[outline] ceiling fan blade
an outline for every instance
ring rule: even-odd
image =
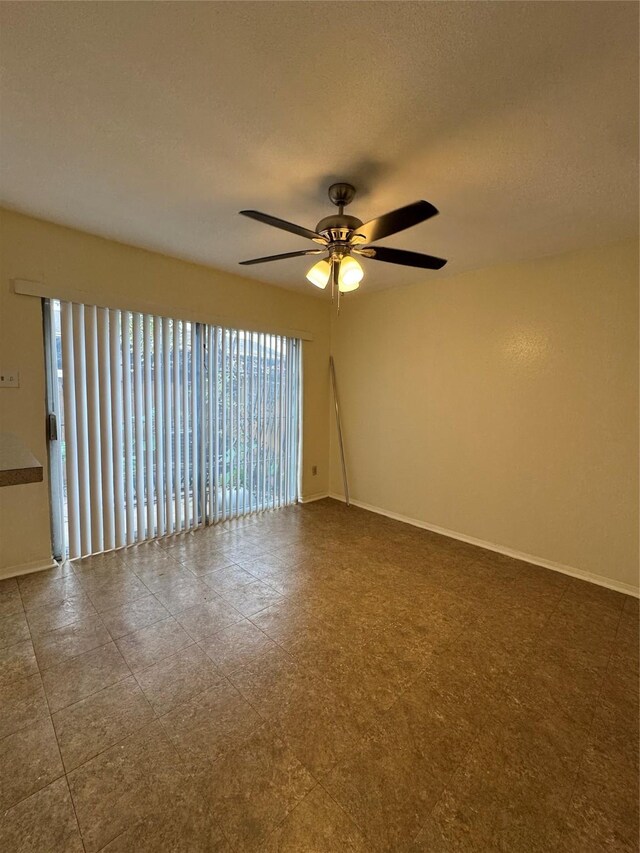
[[[324,242],[326,242],[320,235],[311,230],[272,216],[253,210],[241,210],[240,214],[272,226],[309,239]]]
[[[258,258],[248,260],[239,262],[242,265],[249,265],[302,256],[322,254],[325,249],[312,249],[286,253]]]
[[[443,267],[448,261],[437,257],[419,253],[396,249],[376,246],[377,247],[367,247],[374,250],[374,255],[369,255],[368,251],[366,256],[374,260],[414,267],[437,270]]]
[[[421,200],[383,215],[364,224],[356,229],[356,234],[364,236],[366,243],[371,243],[416,225],[438,214],[438,210],[428,202]]]

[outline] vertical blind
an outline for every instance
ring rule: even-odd
[[[297,338],[238,330],[144,314],[52,300],[48,333],[55,344],[62,439],[63,487],[59,496],[65,521],[66,549],[70,559],[296,502],[298,494],[300,411],[301,343]]]

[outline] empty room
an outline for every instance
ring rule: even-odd
[[[0,850],[7,853],[639,853],[639,7],[636,2],[324,2],[6,2],[0,4]]]

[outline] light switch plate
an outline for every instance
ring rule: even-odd
[[[4,369],[0,368],[0,387],[11,387],[15,388],[19,387],[19,371],[12,369]]]

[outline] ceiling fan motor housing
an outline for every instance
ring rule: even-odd
[[[343,244],[342,248],[346,252],[349,248],[348,244],[351,235],[356,229],[362,225],[362,221],[355,217],[344,214],[334,214],[319,221],[316,227],[316,232],[325,237],[332,248],[334,244]]]

